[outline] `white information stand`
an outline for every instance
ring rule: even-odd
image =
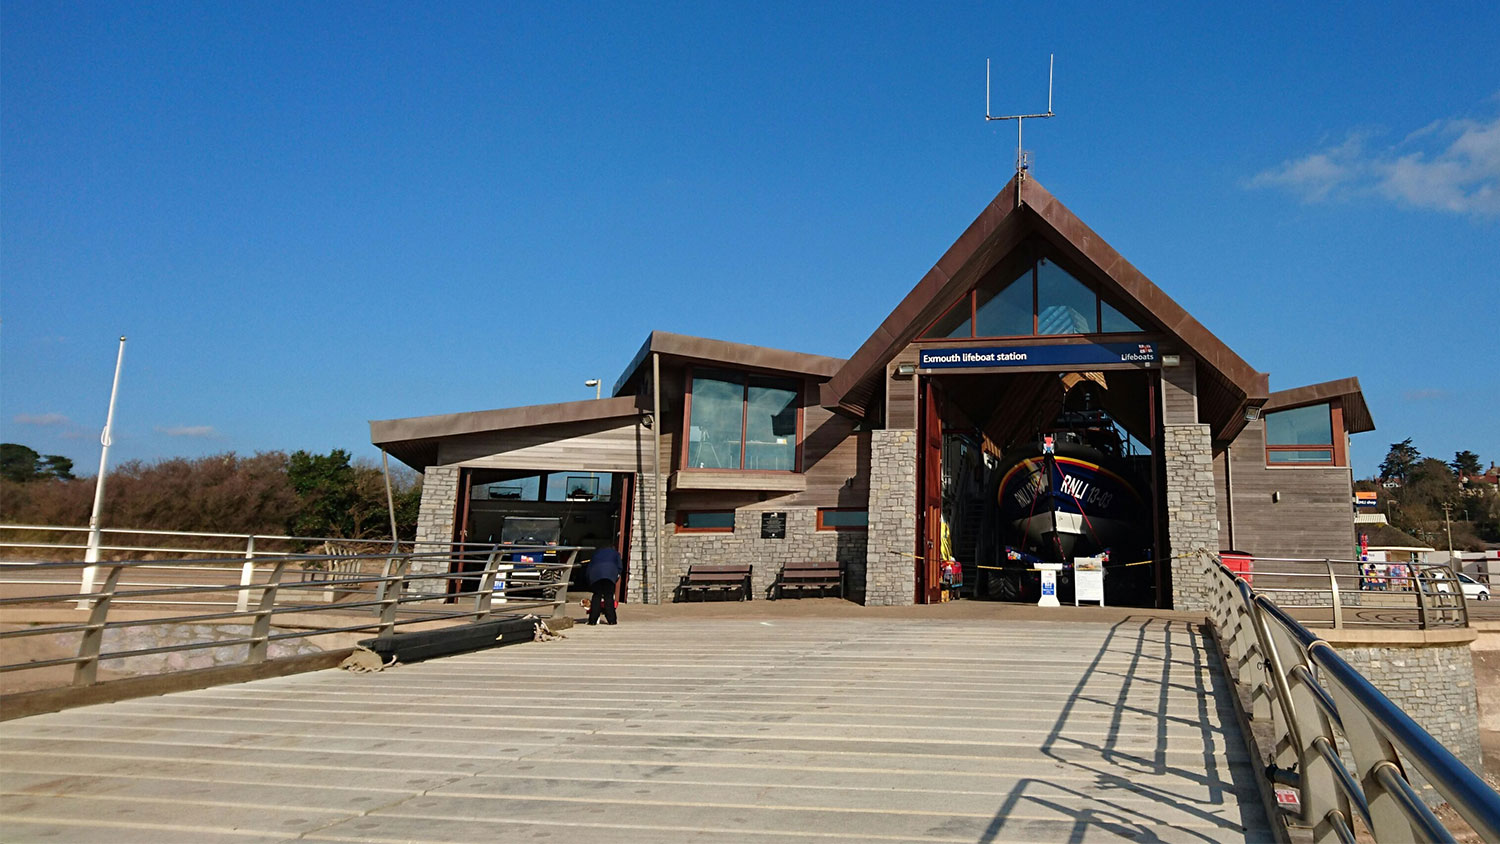
[[[1081,602],[1087,601],[1092,602],[1097,601],[1099,606],[1105,606],[1104,591],[1104,558],[1100,556],[1075,558],[1074,565],[1075,606],[1079,606]]]
[[[1057,572],[1062,569],[1062,565],[1055,563],[1037,563],[1036,567],[1040,573],[1040,587],[1041,595],[1037,605],[1044,607],[1059,607],[1060,603],[1057,597]]]

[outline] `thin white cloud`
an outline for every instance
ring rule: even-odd
[[[173,437],[204,438],[213,438],[219,435],[213,426],[207,425],[198,426],[156,426],[155,431]]]
[[[18,424],[42,427],[58,427],[71,425],[71,420],[63,414],[54,412],[36,414],[17,414],[12,420]]]
[[[1381,148],[1371,148],[1367,134],[1353,132],[1343,143],[1286,161],[1253,176],[1245,183],[1252,188],[1279,188],[1295,194],[1308,203],[1376,196],[1404,206],[1481,217],[1500,217],[1500,114],[1488,120],[1458,119],[1439,120],[1408,134],[1401,142]]]

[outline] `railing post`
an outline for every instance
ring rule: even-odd
[[[1333,629],[1343,629],[1343,617],[1340,591],[1332,561],[1326,557],[1323,561],[1328,573],[1330,585],[1333,625]]]
[[[1269,622],[1253,596],[1246,596],[1249,612],[1256,630],[1259,649],[1264,658],[1264,670],[1268,674],[1269,686],[1276,702],[1272,712],[1276,744],[1273,750],[1276,762],[1285,766],[1296,762],[1302,746],[1300,727],[1294,710],[1287,677],[1272,635]]]
[[[383,562],[381,576],[382,580],[378,584],[376,595],[376,600],[384,604],[390,583],[393,565],[397,562],[399,551],[393,547],[391,554],[386,556]]]
[[[554,607],[551,617],[557,617],[567,603],[569,588],[571,584],[571,574],[579,551],[575,549],[567,552],[564,565],[560,572],[560,581],[552,597]]]
[[[104,629],[115,592],[124,567],[119,564],[109,565],[109,571],[97,597],[92,598],[92,607],[87,629],[81,638],[78,655],[81,661],[75,663],[73,685],[90,685],[96,682]]]
[[[497,570],[499,553],[497,549],[493,549],[487,557],[484,570],[477,588],[474,612],[476,621],[483,619],[490,612],[493,600],[494,586],[497,576]]]
[[[410,555],[397,558],[394,584],[387,580],[382,587],[394,585],[394,589],[386,589],[381,600],[379,638],[388,638],[394,635],[396,617],[401,597],[404,592],[405,581],[411,565]]]
[[[1273,718],[1271,699],[1274,692],[1270,685],[1267,673],[1268,660],[1255,632],[1252,611],[1241,603],[1236,623],[1239,629],[1239,636],[1247,640],[1244,648],[1242,676],[1250,689],[1251,703],[1250,717],[1254,720],[1264,722]]]
[[[273,564],[266,584],[263,588],[252,627],[250,649],[247,661],[250,665],[265,662],[268,654],[268,640],[271,618],[273,613],[281,579],[286,565],[285,558],[278,558]]]
[[[1283,677],[1287,679],[1291,718],[1296,719],[1295,750],[1300,766],[1300,794],[1303,823],[1312,828],[1315,842],[1336,840],[1336,833],[1326,816],[1332,811],[1338,811],[1346,820],[1350,818],[1350,802],[1340,786],[1331,762],[1316,746],[1320,738],[1336,748],[1332,724],[1318,704],[1316,692],[1306,685],[1305,675],[1290,672],[1290,666],[1302,665],[1310,672],[1313,667],[1299,643],[1278,624],[1271,629],[1276,651],[1287,656],[1281,663]]]
[[[1418,616],[1418,628],[1424,630],[1429,629],[1428,608],[1428,592],[1430,582],[1426,568],[1413,570],[1413,578],[1416,589]]]
[[[1400,767],[1399,759],[1393,746],[1372,724],[1359,705],[1338,682],[1324,683],[1325,687],[1339,709],[1345,738],[1354,758],[1355,776],[1364,794],[1373,828],[1370,832],[1377,841],[1411,840],[1412,828],[1397,796],[1389,792],[1375,771],[1378,767],[1387,763]]]
[[[381,575],[382,579],[378,585],[376,592],[376,600],[384,603],[393,565],[400,553],[399,546],[399,540],[393,538],[390,551],[383,562]]]
[[[249,594],[249,587],[253,584],[256,568],[254,560],[255,550],[255,535],[250,535],[247,539],[245,554],[245,562],[242,567],[240,582],[240,589],[237,594],[236,611],[242,613],[248,610]]]

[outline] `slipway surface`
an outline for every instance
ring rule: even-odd
[[[1212,650],[1195,625],[1139,616],[1109,623],[962,619],[693,618],[572,628],[564,641],[526,644],[364,674],[326,671],[41,715],[0,724],[0,814],[7,841],[310,841],[314,842],[673,841],[1207,842],[1272,840]]]

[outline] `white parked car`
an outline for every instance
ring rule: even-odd
[[[1487,601],[1490,597],[1490,587],[1476,580],[1467,574],[1457,573],[1465,599]]]

